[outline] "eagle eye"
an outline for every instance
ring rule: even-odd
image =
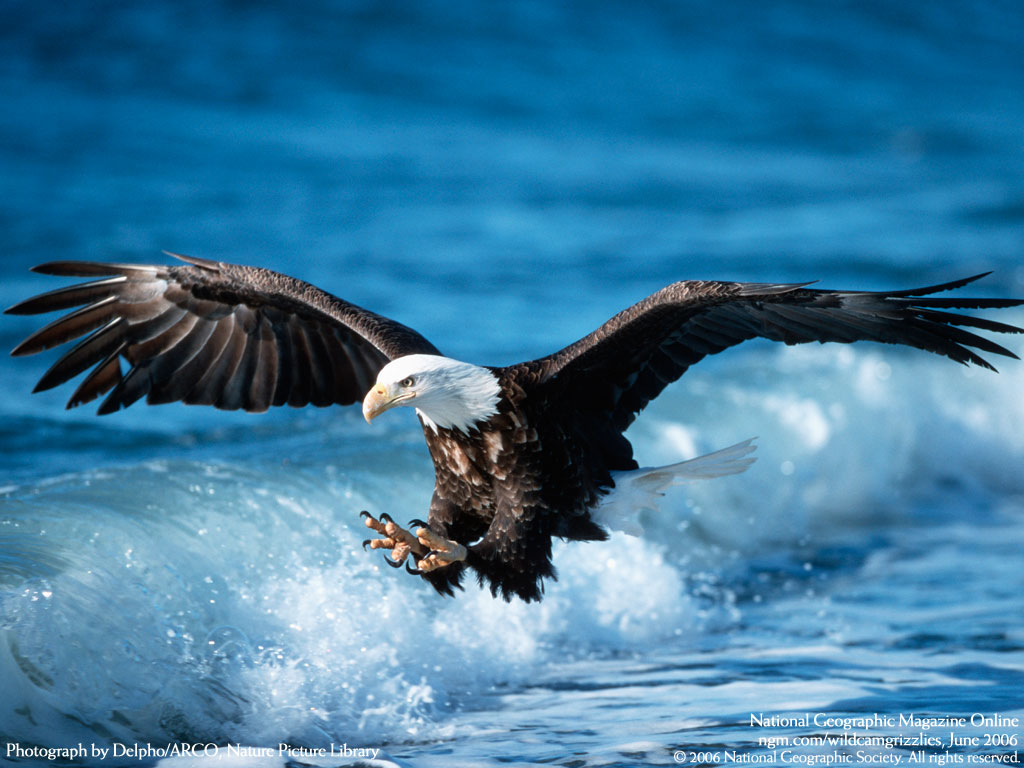
[[[401,381],[400,385],[405,388],[410,388],[415,385],[415,381],[413,377],[407,377]]]

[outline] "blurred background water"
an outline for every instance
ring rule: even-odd
[[[748,473],[673,494],[644,537],[557,548],[559,576],[541,605],[504,604],[474,587],[449,601],[360,551],[359,509],[421,516],[433,487],[429,460],[412,414],[393,414],[369,427],[351,410],[283,410],[255,417],[180,406],[139,407],[99,420],[90,408],[62,411],[69,389],[29,396],[48,360],[2,358],[0,415],[0,735],[3,741],[48,746],[185,741],[380,747],[398,765],[556,764],[573,766],[671,764],[674,750],[709,746],[759,754],[750,711],[1022,713],[1024,557],[1024,366],[999,359],[999,376],[919,353],[875,346],[794,348],[752,343],[700,364],[648,410],[629,433],[642,463],[667,462],[759,435],[759,461]],[[1024,12],[1016,2],[559,3],[179,2],[0,4],[0,230],[4,235],[0,305],[56,286],[27,269],[53,258],[165,262],[161,249],[282,270],[417,328],[450,356],[500,365],[545,354],[587,333],[617,311],[677,278],[821,281],[827,288],[911,287],[994,269],[975,293],[1024,297]],[[3,317],[0,346],[9,350],[38,324],[34,318]]]

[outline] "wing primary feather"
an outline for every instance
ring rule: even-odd
[[[35,296],[4,310],[4,314],[21,315],[29,315],[42,314],[66,309],[98,301],[109,296],[113,287],[124,283],[129,279],[125,276],[118,276],[69,286]]]
[[[64,383],[96,363],[107,358],[112,351],[121,348],[124,344],[122,335],[115,332],[123,323],[123,318],[116,317],[106,325],[100,328],[59,358],[41,378],[32,393],[44,391]]]
[[[148,393],[150,389],[150,382],[148,365],[142,364],[133,366],[129,371],[116,385],[100,406],[97,412],[100,415],[107,415],[120,409],[128,407]]]
[[[1011,358],[1019,359],[1016,354],[1004,347],[986,338],[954,326],[941,322],[937,322],[926,316],[920,322],[926,323],[934,328],[933,333],[941,334],[963,346],[976,348],[985,352]]]
[[[110,296],[98,302],[74,311],[55,320],[29,336],[10,352],[12,356],[34,354],[74,339],[91,332],[108,322],[115,311],[113,305],[117,300],[117,296]]]
[[[996,333],[1019,334],[1024,333],[1024,329],[1014,326],[984,318],[932,309],[922,309],[917,312],[923,317],[945,324],[977,328]]]
[[[931,308],[980,309],[1012,308],[1024,304],[1024,300],[1010,299],[978,298],[966,298],[926,298],[910,300],[904,300],[908,306]]]
[[[70,397],[66,405],[67,410],[91,401],[115,387],[121,379],[120,354],[125,345],[123,341],[116,349],[93,369],[82,381]]]
[[[116,275],[135,275],[154,276],[160,268],[150,265],[76,261],[53,261],[32,267],[31,271],[42,274],[58,276],[79,277],[107,276]]]
[[[914,289],[909,289],[901,291],[894,291],[876,292],[880,295],[897,298],[900,297],[910,297],[926,295],[956,289],[976,281],[991,274],[991,270],[976,275],[940,284]]]

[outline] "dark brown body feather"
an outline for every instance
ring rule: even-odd
[[[1024,304],[1016,299],[933,298],[934,293],[961,287],[980,276],[941,285],[894,292],[823,291],[799,285],[689,281],[672,284],[622,312],[589,335],[547,358],[495,370],[502,391],[497,414],[468,432],[423,428],[435,466],[436,486],[429,517],[430,527],[468,547],[468,560],[424,575],[442,593],[451,593],[469,566],[497,594],[539,600],[544,578],[553,578],[551,538],[597,540],[607,536],[589,517],[594,506],[613,485],[611,472],[637,467],[624,432],[642,408],[701,358],[757,336],[786,343],[871,341],[907,345],[991,369],[977,351],[1016,358],[1011,351],[965,328],[1001,333],[1021,333],[1021,328],[948,310],[1001,308]],[[361,399],[387,361],[409,354],[439,354],[436,348],[412,329],[337,298],[303,282],[266,270],[181,257],[189,266],[154,266],[59,262],[36,268],[46,274],[100,278],[30,299],[6,311],[20,315],[78,308],[30,336],[12,354],[30,354],[86,336],[44,374],[36,391],[59,385],[91,368],[68,402],[70,408],[108,393],[98,412],[109,413],[145,397],[150,404],[174,401],[261,412],[272,405],[349,404]]]
[[[569,402],[560,402],[560,385],[545,378],[545,368],[533,362],[495,370],[501,386],[499,413],[468,434],[455,430],[424,430],[435,468],[436,485],[428,519],[432,528],[469,547],[467,565],[507,600],[514,594],[526,600],[540,599],[543,579],[556,576],[551,561],[552,536],[573,540],[604,540],[608,534],[590,519],[590,511],[605,490],[613,486],[611,471],[637,468],[630,444],[605,422],[589,418]],[[463,575],[459,565],[425,574],[438,590],[450,594]]]

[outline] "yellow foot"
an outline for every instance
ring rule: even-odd
[[[417,526],[415,534],[399,526],[385,512],[377,519],[364,510],[359,514],[365,519],[365,525],[383,537],[378,539],[369,539],[363,542],[364,549],[368,546],[372,549],[386,549],[391,550],[390,558],[386,558],[385,562],[392,567],[399,568],[411,554],[415,562],[415,568],[410,567],[407,562],[406,567],[411,573],[427,573],[466,559],[467,553],[465,546],[436,534],[423,521],[413,520],[409,526]]]
[[[419,542],[415,536],[407,530],[399,526],[384,512],[377,520],[364,510],[360,514],[365,520],[365,525],[380,534],[384,538],[364,540],[363,544],[364,550],[368,544],[371,549],[391,549],[390,559],[386,558],[385,562],[389,565],[396,568],[400,567],[410,554],[422,556],[428,553],[429,549]]]
[[[430,572],[457,562],[466,561],[467,551],[465,547],[457,542],[440,536],[427,527],[422,525],[415,530],[417,541],[429,551],[417,560],[416,567],[420,572]]]

